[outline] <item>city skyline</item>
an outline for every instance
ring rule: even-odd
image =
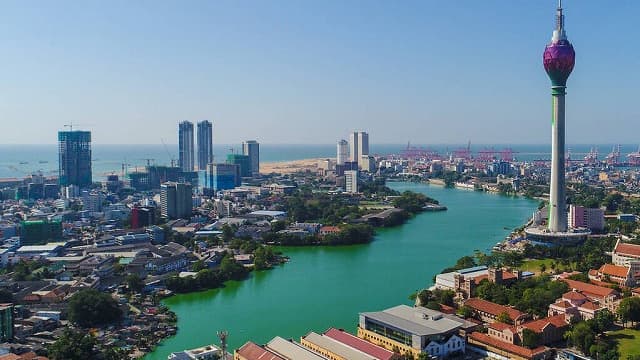
[[[168,3],[51,4],[30,5],[17,2],[6,3],[6,20],[0,26],[6,53],[0,64],[8,70],[0,110],[4,125],[13,120],[34,131],[7,126],[0,139],[1,144],[55,143],[54,133],[70,121],[94,134],[94,144],[156,144],[173,138],[175,124],[184,118],[213,120],[217,125],[213,143],[238,143],[249,137],[266,144],[328,144],[351,129],[364,128],[376,135],[376,143],[461,143],[470,138],[473,143],[546,144],[548,105],[544,76],[539,75],[540,44],[548,42],[549,17],[547,11],[555,0],[528,3],[467,1],[454,3],[433,2],[394,4],[377,2],[363,8],[356,3],[290,4],[276,8],[261,3],[194,2],[184,6]],[[631,128],[639,113],[633,105],[633,88],[640,78],[636,71],[639,50],[633,48],[633,17],[640,9],[640,4],[629,2],[568,1],[574,43],[581,55],[567,110],[568,143],[637,143]],[[616,92],[606,90],[616,78]],[[165,21],[179,26],[163,27]]]

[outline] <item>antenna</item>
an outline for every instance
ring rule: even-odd
[[[228,334],[227,330],[217,331],[217,335],[220,340],[221,347],[222,353],[221,360],[227,360],[227,340]]]

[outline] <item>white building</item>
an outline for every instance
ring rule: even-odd
[[[83,209],[92,213],[98,212],[102,211],[103,204],[105,197],[101,192],[97,192],[93,191],[91,192],[87,191],[83,191],[81,196],[83,205]]]
[[[251,165],[251,171],[253,177],[259,175],[260,154],[259,147],[259,143],[255,140],[250,140],[243,143],[243,155],[249,156]]]
[[[171,353],[168,357],[169,360],[216,360],[222,358],[222,350],[214,345],[209,345],[203,347],[194,349]],[[229,355],[227,358],[231,358]]]
[[[358,193],[358,170],[349,170],[344,172],[345,178],[345,192],[350,193]]]
[[[192,213],[192,186],[187,183],[168,182],[161,185],[161,215],[166,218],[172,219],[183,218],[189,218]]]

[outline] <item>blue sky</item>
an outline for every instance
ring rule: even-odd
[[[208,119],[214,122],[214,142],[231,144],[253,137],[264,143],[331,143],[357,128],[369,131],[371,142],[386,143],[524,143],[548,143],[550,139],[550,86],[541,64],[541,55],[554,27],[555,0],[364,1],[298,0],[254,1],[7,1],[0,2],[0,70],[0,143],[55,143],[57,131],[70,121],[92,131],[94,143],[176,143],[178,121]],[[638,143],[640,61],[637,24],[640,2],[632,0],[609,1],[565,0],[566,29],[577,53],[576,67],[568,83],[567,112],[567,142],[572,143]]]

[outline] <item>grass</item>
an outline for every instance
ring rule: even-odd
[[[616,341],[618,345],[618,350],[620,353],[620,359],[626,359],[630,355],[640,355],[640,330],[630,329],[624,329],[607,333],[608,336]]]
[[[543,263],[546,267],[545,273],[552,273],[551,265],[554,259],[548,258],[546,259],[537,259],[525,260],[519,268],[520,270],[534,272],[532,273],[539,274],[540,272],[540,267]],[[561,272],[564,271],[571,271],[571,268],[563,265],[556,261],[557,270],[558,268]],[[574,263],[570,265],[575,265]]]

